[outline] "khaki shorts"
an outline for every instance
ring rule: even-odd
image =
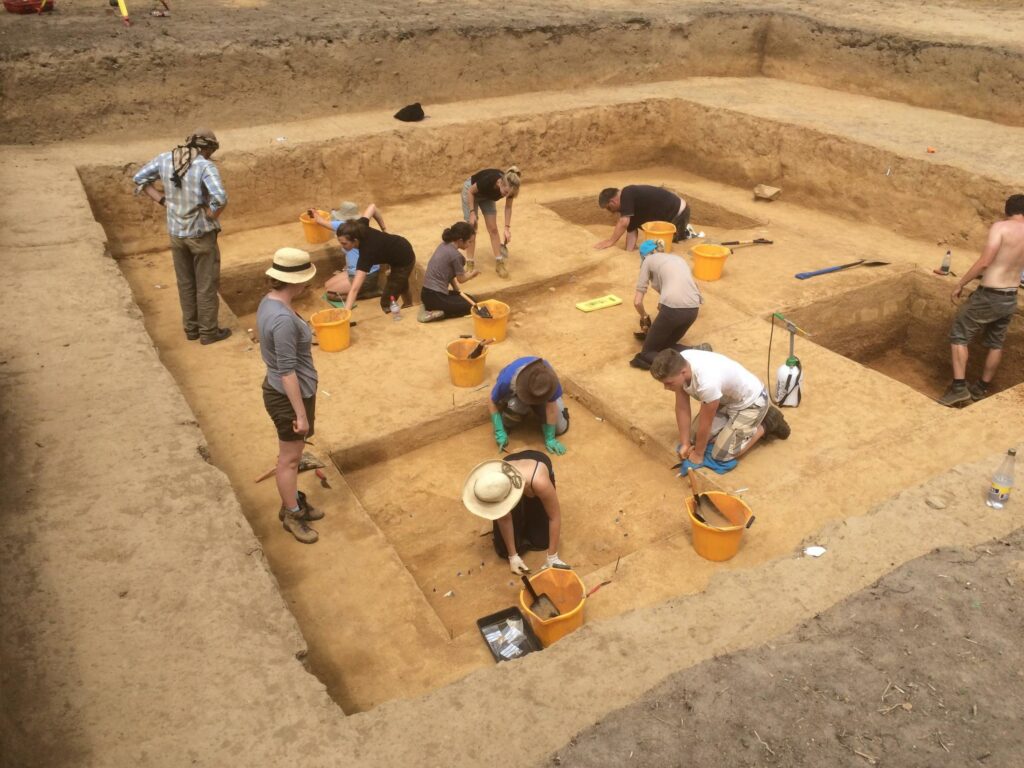
[[[770,405],[767,390],[763,390],[750,406],[734,411],[719,409],[714,418],[711,429],[711,436],[714,440],[711,457],[716,461],[721,462],[732,460],[746,447],[764,418]],[[699,416],[694,417],[691,426],[691,442],[695,442]]]
[[[967,346],[980,331],[984,329],[982,344],[989,349],[1001,349],[1003,345],[1010,321],[1017,308],[1017,298],[1016,291],[1012,289],[990,289],[983,286],[973,292],[957,315],[949,335],[950,344]]]

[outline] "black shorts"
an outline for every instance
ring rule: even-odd
[[[305,435],[298,435],[293,430],[293,425],[296,415],[288,397],[276,390],[264,379],[262,387],[264,405],[274,424],[280,441],[285,442],[301,441],[314,435],[315,411],[315,394],[309,398],[303,398],[303,404],[306,412],[309,428]]]

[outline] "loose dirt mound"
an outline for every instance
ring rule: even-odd
[[[639,701],[581,733],[543,765],[599,767],[632,764],[653,768],[686,765],[762,766],[844,766],[897,765],[902,767],[948,765],[1019,766],[1024,742],[1018,719],[1024,708],[1024,654],[1018,641],[1024,632],[1024,601],[1019,586],[1024,577],[1024,533],[1020,533],[969,550],[943,549],[901,567],[868,588],[775,641],[749,651],[716,658],[670,678]]]

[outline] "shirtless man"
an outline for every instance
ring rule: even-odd
[[[954,303],[960,298],[963,288],[978,275],[982,275],[980,287],[973,292],[957,314],[949,336],[951,342],[953,381],[939,402],[947,407],[978,400],[985,397],[1001,361],[1002,347],[1010,321],[1017,308],[1017,293],[1024,267],[1024,194],[1015,194],[1008,198],[1005,205],[1006,219],[996,223],[990,228],[985,246],[980,257],[960,279],[950,295]],[[978,382],[967,385],[965,376],[968,357],[968,345],[977,333],[984,329],[983,344],[988,350],[982,375]]]

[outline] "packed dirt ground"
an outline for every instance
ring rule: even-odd
[[[3,449],[0,754],[2,765],[288,765],[478,765],[489,762],[670,765],[728,754],[733,764],[1013,764],[1022,747],[1008,718],[1021,707],[1019,504],[988,511],[981,498],[999,455],[1024,435],[1020,317],[1015,318],[998,390],[987,400],[953,412],[931,402],[944,384],[949,282],[930,273],[948,247],[958,274],[974,260],[987,229],[1024,176],[1024,11],[1017,2],[775,2],[745,7],[659,1],[639,11],[626,3],[366,4],[245,0],[178,7],[166,19],[129,0],[135,26],[124,29],[108,6],[64,0],[50,16],[1,15],[0,254],[7,271],[0,361]],[[516,600],[517,587],[457,498],[467,467],[493,453],[483,391],[451,388],[442,349],[472,323],[393,324],[369,302],[357,309],[351,350],[317,357],[323,389],[315,442],[333,490],[304,485],[327,511],[318,545],[304,549],[279,529],[273,486],[251,481],[273,461],[273,444],[259,400],[260,354],[248,337],[266,258],[280,245],[303,245],[295,211],[348,199],[378,202],[414,243],[421,265],[458,211],[457,186],[472,169],[509,161],[528,169],[516,215],[512,281],[487,274],[471,287],[513,305],[509,340],[488,350],[487,381],[512,357],[540,351],[560,366],[576,421],[556,465],[566,502],[565,554],[590,587],[611,580],[588,604],[586,626],[538,655],[494,667],[473,621]],[[712,240],[773,236],[773,247],[735,250],[720,281],[701,284],[708,302],[692,332],[764,376],[771,311],[782,310],[815,335],[796,344],[811,373],[806,404],[790,412],[792,439],[760,447],[731,474],[701,481],[743,493],[759,517],[734,561],[714,565],[694,554],[672,461],[671,403],[647,374],[630,369],[634,257],[590,248],[610,225],[592,201],[601,186],[641,181],[671,186],[693,202],[696,223]],[[236,335],[210,349],[183,343],[161,215],[131,195],[130,171],[204,122],[217,129],[231,208],[224,218],[222,320]],[[802,283],[794,272],[881,255],[891,264]],[[410,100],[424,101],[429,120],[403,127],[390,114]],[[611,292],[625,305],[584,315],[573,303]],[[760,181],[784,188],[777,203],[754,202],[749,190]],[[334,244],[309,248],[322,272],[340,264]],[[808,542],[828,548],[819,560],[799,556]],[[772,360],[785,356],[786,341],[776,329]]]

